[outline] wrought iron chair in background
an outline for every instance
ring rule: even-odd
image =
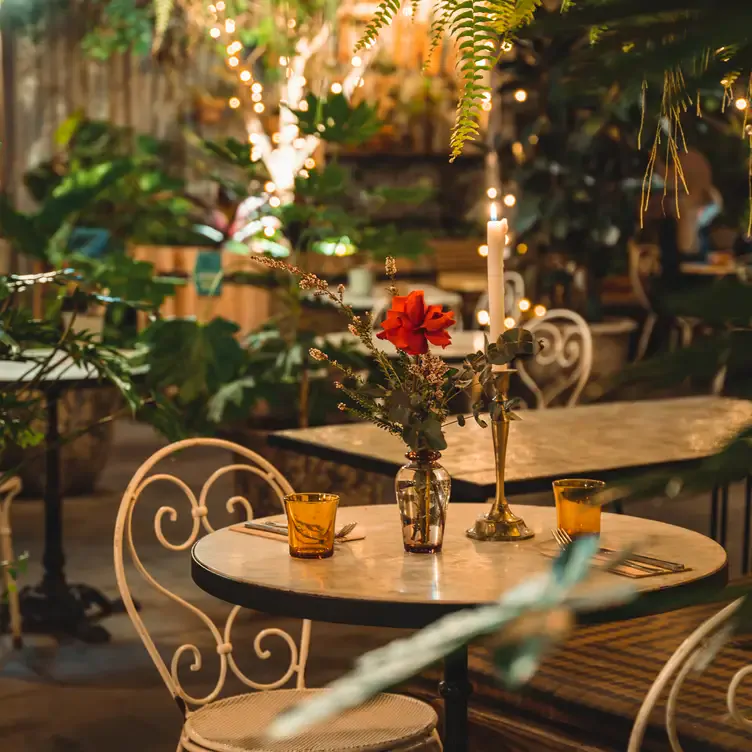
[[[164,682],[184,715],[184,724],[178,748],[190,752],[247,752],[257,749],[265,725],[279,712],[319,690],[305,689],[305,675],[311,632],[311,621],[303,620],[300,641],[279,628],[265,628],[256,635],[252,645],[258,659],[268,659],[272,653],[263,645],[266,638],[277,637],[289,650],[289,664],[284,674],[275,681],[263,683],[249,678],[235,662],[231,631],[241,608],[234,606],[220,630],[201,609],[167,589],[152,576],[139,556],[133,538],[133,513],[144,491],[157,482],[174,484],[184,495],[190,511],[191,530],[186,539],[178,543],[169,542],[163,531],[163,520],[178,521],[178,511],[172,506],[161,506],[154,517],[154,530],[160,545],[173,552],[184,552],[190,549],[202,532],[213,532],[208,516],[207,500],[213,485],[227,473],[247,472],[271,487],[282,505],[283,496],[293,492],[291,486],[276,468],[255,452],[228,441],[217,439],[189,439],[172,444],[158,451],[139,468],[125,491],[118,514],[114,538],[115,569],[119,589],[128,614]],[[288,747],[276,745],[274,749],[302,752],[326,752],[367,750],[371,752],[436,752],[442,749],[436,732],[437,716],[430,706],[412,698],[391,694],[382,694],[366,706],[344,714],[324,728],[312,730],[293,740]],[[125,567],[126,550],[135,568],[150,586],[196,616],[209,631],[220,664],[216,684],[203,697],[192,696],[182,684],[179,676],[183,657],[189,655],[191,671],[200,670],[203,661],[200,647],[188,643],[177,648],[168,667],[148,632],[132,598]],[[198,495],[181,479],[158,469],[159,464],[177,453],[193,447],[211,447],[224,449],[243,459],[219,468],[204,483]],[[229,676],[255,691],[220,698]],[[229,514],[238,505],[244,508],[250,519],[254,514],[246,498],[234,495],[225,503]],[[292,682],[294,689],[279,689]]]
[[[20,477],[11,477],[0,486],[0,540],[0,570],[2,574],[3,586],[7,600],[8,624],[14,648],[22,648],[22,621],[18,591],[12,569],[14,565],[15,557],[12,542],[12,531],[10,519],[11,506],[14,499],[20,492],[22,487]]]
[[[551,309],[542,317],[529,320],[525,326],[543,346],[537,355],[528,362],[521,361],[516,364],[520,379],[532,393],[537,408],[546,408],[555,403],[568,407],[576,405],[591,375],[593,356],[592,334],[588,325],[580,315],[573,311],[565,309]]]
[[[628,752],[639,752],[649,724],[651,715],[666,688],[670,686],[665,711],[665,723],[672,752],[683,752],[677,729],[677,710],[679,695],[686,680],[693,673],[700,673],[709,665],[732,634],[734,620],[744,601],[743,597],[735,601],[704,622],[683,642],[666,663],[651,687],[640,709],[629,740]],[[752,665],[747,665],[733,675],[726,693],[726,704],[732,721],[750,732],[750,747],[752,747],[752,721],[743,715],[738,705],[737,694],[741,683],[752,674]],[[703,712],[701,707],[694,712]]]
[[[524,278],[518,272],[510,271],[504,271],[504,278],[505,302],[505,314],[516,322],[518,321],[521,313],[519,306],[520,301],[525,297],[525,285]],[[473,314],[473,329],[482,326],[479,317],[481,311],[488,311],[489,302],[488,297],[488,292],[481,295],[478,301]]]

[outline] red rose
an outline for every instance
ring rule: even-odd
[[[452,342],[446,328],[455,325],[454,315],[451,311],[444,313],[440,305],[426,306],[422,289],[405,296],[393,296],[391,309],[387,313],[386,319],[381,324],[383,331],[377,334],[378,339],[387,340],[411,356],[428,353],[428,343],[438,346],[445,347]]]

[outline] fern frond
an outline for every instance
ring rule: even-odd
[[[448,26],[456,7],[457,0],[440,0],[435,8],[433,17],[429,32],[430,43],[429,48],[424,64],[424,70],[428,65],[436,50],[439,46],[444,38]]]
[[[155,23],[154,28],[155,32],[153,44],[153,50],[158,51],[166,33],[173,10],[175,0],[154,0],[154,5]]]
[[[542,0],[517,0],[512,20],[512,25],[510,30],[514,30],[527,25],[533,21],[535,12],[542,5]]]
[[[395,15],[399,12],[401,5],[401,0],[381,0],[372,18],[367,25],[362,37],[356,44],[354,51],[357,52],[371,47],[377,41],[380,31],[384,28],[390,25]]]

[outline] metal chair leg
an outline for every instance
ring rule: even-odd
[[[710,531],[709,536],[712,540],[717,541],[718,537],[719,490],[719,486],[713,486],[711,497],[710,522]]]
[[[21,482],[19,478],[14,477],[5,482],[0,488],[0,494],[6,494],[0,503],[0,560],[6,562],[8,566],[1,567],[4,587],[7,594],[9,613],[9,622],[14,648],[22,648],[22,622],[19,595],[15,580],[9,569],[15,559],[12,543],[10,517],[12,501],[21,492]]]

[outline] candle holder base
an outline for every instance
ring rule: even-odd
[[[519,541],[534,538],[534,532],[528,528],[524,520],[514,514],[506,504],[497,515],[492,512],[476,519],[474,526],[466,531],[467,536],[473,539],[481,541]]]

